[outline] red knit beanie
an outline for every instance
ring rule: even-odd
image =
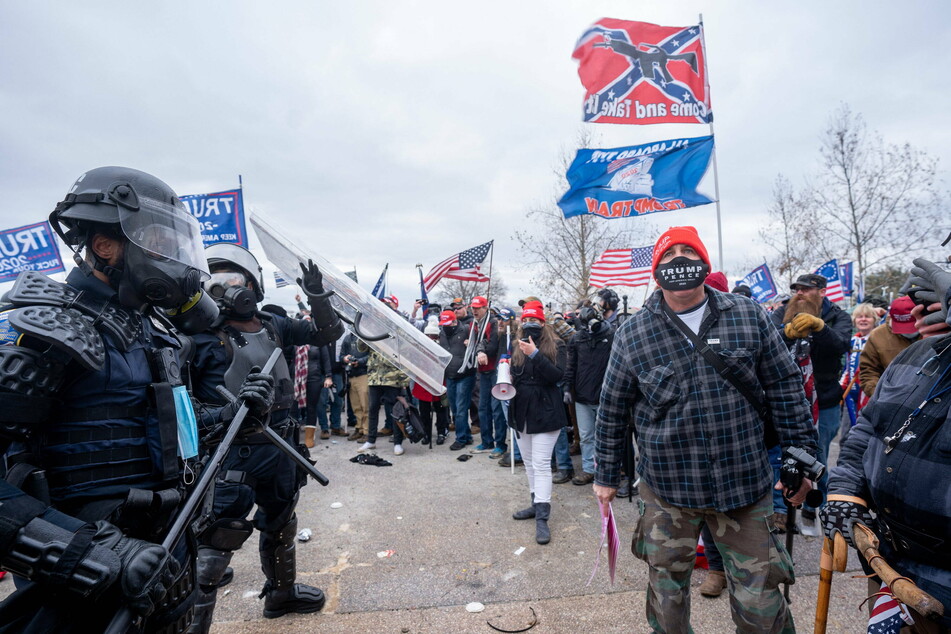
[[[652,257],[652,271],[656,270],[664,253],[674,245],[681,244],[689,246],[693,248],[701,258],[703,262],[710,266],[710,260],[707,251],[698,234],[696,228],[689,226],[683,226],[679,227],[672,227],[662,234],[655,244]]]
[[[725,293],[729,292],[727,277],[721,272],[717,271],[709,274],[704,281],[705,284],[715,289]]]

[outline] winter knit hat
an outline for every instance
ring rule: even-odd
[[[521,319],[523,321],[527,318],[535,318],[544,323],[546,320],[544,312],[540,302],[527,302],[524,307],[522,312]]]
[[[727,278],[722,272],[717,271],[709,274],[704,281],[705,284],[717,290],[724,292],[729,292]]]
[[[710,266],[710,260],[707,251],[698,234],[696,228],[689,226],[681,226],[670,228],[660,236],[655,244],[652,257],[652,271],[656,271],[662,256],[668,249],[677,244],[683,244],[692,247],[700,257],[703,262]]]

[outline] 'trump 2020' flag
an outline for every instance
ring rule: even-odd
[[[584,121],[591,122],[631,124],[680,123],[710,123],[712,119],[709,91],[706,79],[702,29],[700,25],[681,27],[666,27],[648,23],[604,18],[589,27],[578,40],[573,55],[579,62],[579,75],[586,90],[584,106]]]
[[[843,301],[844,295],[839,276],[839,270],[836,258],[825,263],[813,272],[826,278],[827,282],[826,293],[825,297],[834,302]]]
[[[464,281],[487,282],[490,278],[481,273],[480,266],[495,241],[491,241],[473,248],[463,251],[450,257],[436,265],[424,278],[424,287],[428,293],[443,277]]]
[[[778,292],[775,284],[767,265],[765,263],[757,267],[746,276],[739,281],[739,284],[744,284],[750,288],[754,299],[761,304],[777,296]]]
[[[240,187],[232,190],[207,194],[187,195],[180,197],[187,209],[199,222],[205,247],[219,242],[232,243],[248,248],[242,190]]]
[[[651,267],[653,246],[631,249],[608,249],[592,264],[589,280],[591,286],[602,288],[608,286],[626,286],[631,287],[645,285],[649,283],[652,274]]]
[[[49,274],[65,270],[53,232],[48,222],[43,221],[34,224],[18,227],[0,232],[0,282],[14,280],[21,271],[37,271]]]
[[[696,188],[706,172],[714,145],[713,136],[676,139],[641,145],[602,150],[598,149],[580,149],[566,174],[570,188],[558,203],[566,217],[593,213],[605,218],[618,218],[686,208],[713,202],[713,200],[697,192]]]
[[[839,272],[841,284],[844,295],[852,296],[854,288],[853,282],[854,278],[853,276],[854,262],[848,262],[839,266]]]

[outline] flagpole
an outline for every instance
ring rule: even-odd
[[[492,275],[492,271],[494,255],[494,238],[491,242],[490,253],[489,279],[487,287],[486,294],[487,303],[491,306],[491,293]]]
[[[718,175],[717,153],[716,142],[712,117],[709,124],[710,130],[710,134],[713,139],[712,159],[714,178],[718,243],[718,266],[720,271],[723,271],[724,264],[720,197]],[[712,102],[710,98],[710,90],[709,73],[708,69],[702,13],[699,16],[699,26],[701,34],[701,44],[704,60],[704,68],[705,88],[708,99]]]

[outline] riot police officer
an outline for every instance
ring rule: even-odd
[[[212,277],[204,286],[220,307],[221,317],[210,330],[194,337],[195,355],[190,369],[197,399],[211,408],[202,412],[201,419],[212,421],[234,410],[215,388],[222,385],[233,393],[249,370],[262,367],[274,349],[292,345],[322,346],[342,336],[343,328],[322,286],[322,275],[312,262],[298,281],[310,300],[311,320],[291,319],[256,309],[264,297],[263,271],[251,252],[237,245],[220,243],[208,247],[206,253]],[[260,531],[260,560],[266,580],[262,596],[265,600],[264,617],[275,618],[290,612],[305,613],[319,611],[326,601],[322,590],[296,582],[295,538],[297,531],[296,505],[304,477],[298,466],[261,434],[242,437],[228,453],[215,491],[214,514],[218,521],[246,518],[255,504],[254,526]],[[199,553],[200,610],[193,631],[206,631],[210,626],[216,591],[236,546],[204,540]],[[298,421],[290,415],[294,396],[293,380],[282,356],[272,373],[274,386],[263,421],[306,455],[306,449],[298,444]],[[232,521],[234,531],[246,530],[243,539],[232,533],[238,545],[250,534],[250,523],[243,529]]]
[[[63,285],[35,272],[22,272],[0,306],[0,449],[4,452],[5,480],[0,481],[0,566],[18,576],[17,590],[0,606],[0,631],[101,631],[120,606],[129,606],[148,619],[138,621],[149,632],[181,632],[188,626],[194,597],[194,557],[184,540],[170,553],[159,544],[193,478],[196,432],[195,417],[180,376],[178,353],[181,344],[170,325],[194,332],[207,328],[218,314],[214,302],[202,292],[201,281],[209,277],[199,227],[167,184],[148,174],[124,167],[102,167],[83,173],[49,217],[51,224],[71,250],[77,264]]]

